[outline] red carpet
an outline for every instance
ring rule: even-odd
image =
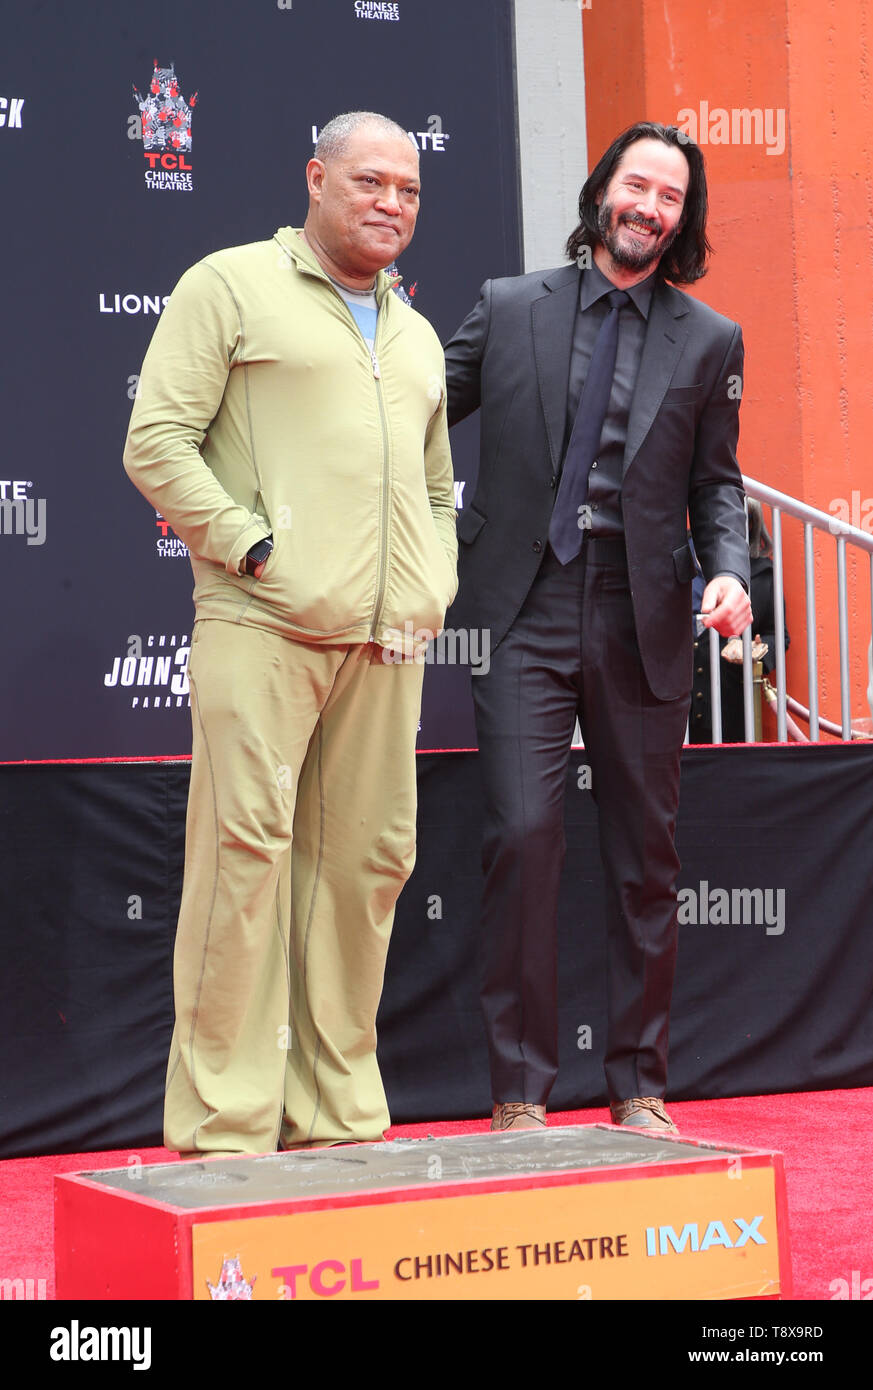
[[[776,1149],[784,1155],[787,1181],[794,1297],[801,1300],[830,1300],[845,1288],[844,1296],[873,1293],[873,1264],[873,1185],[869,1165],[870,1137],[873,1132],[873,1088],[868,1089],[669,1104],[669,1109],[684,1136],[754,1148]],[[0,1162],[0,1274],[1,1278],[32,1280],[34,1294],[54,1297],[52,1182],[54,1173],[126,1166],[129,1161],[164,1162],[174,1158],[161,1148],[12,1160]],[[468,1122],[443,1122],[393,1127],[388,1137],[456,1134],[488,1130],[488,1120]],[[550,1115],[549,1124],[593,1123],[609,1119],[604,1109]]]

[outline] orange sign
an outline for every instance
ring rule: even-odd
[[[729,1170],[605,1182],[591,1182],[432,1198],[380,1201],[376,1194],[373,1203],[192,1225],[194,1299],[248,1298],[299,1301],[333,1299],[550,1299],[733,1299],[780,1294],[774,1170],[740,1165]]]

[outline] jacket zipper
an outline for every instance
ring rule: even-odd
[[[379,563],[376,596],[371,624],[371,641],[376,642],[377,621],[384,599],[387,571],[388,472],[389,462],[387,421],[385,411],[381,373],[376,349],[381,336],[383,312],[380,305],[373,348],[370,353],[379,409],[383,451],[379,526],[380,530],[379,553]],[[383,305],[386,305],[388,291],[383,299]]]
[[[380,531],[376,597],[370,627],[370,642],[376,642],[376,621],[382,606],[386,586],[387,564],[388,467],[389,458],[387,420],[385,411],[381,373],[376,349],[382,336],[383,305],[387,305],[388,297],[392,289],[387,289],[378,310],[376,330],[373,349],[368,349],[349,307],[324,272],[317,273],[307,266],[303,266],[306,272],[326,281],[340,300],[364,349],[370,357],[378,403],[382,441],[382,470],[379,527]]]

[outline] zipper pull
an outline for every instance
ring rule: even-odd
[[[370,354],[372,359],[374,378],[376,379],[380,379],[380,372],[378,360],[374,350]]]

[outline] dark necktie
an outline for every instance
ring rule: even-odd
[[[549,530],[549,539],[554,552],[561,563],[565,565],[580,553],[585,526],[581,510],[587,499],[589,473],[598,453],[612,388],[617,353],[619,313],[622,305],[630,301],[625,291],[613,290],[607,296],[609,311],[598,332],[563,466],[559,488]]]

